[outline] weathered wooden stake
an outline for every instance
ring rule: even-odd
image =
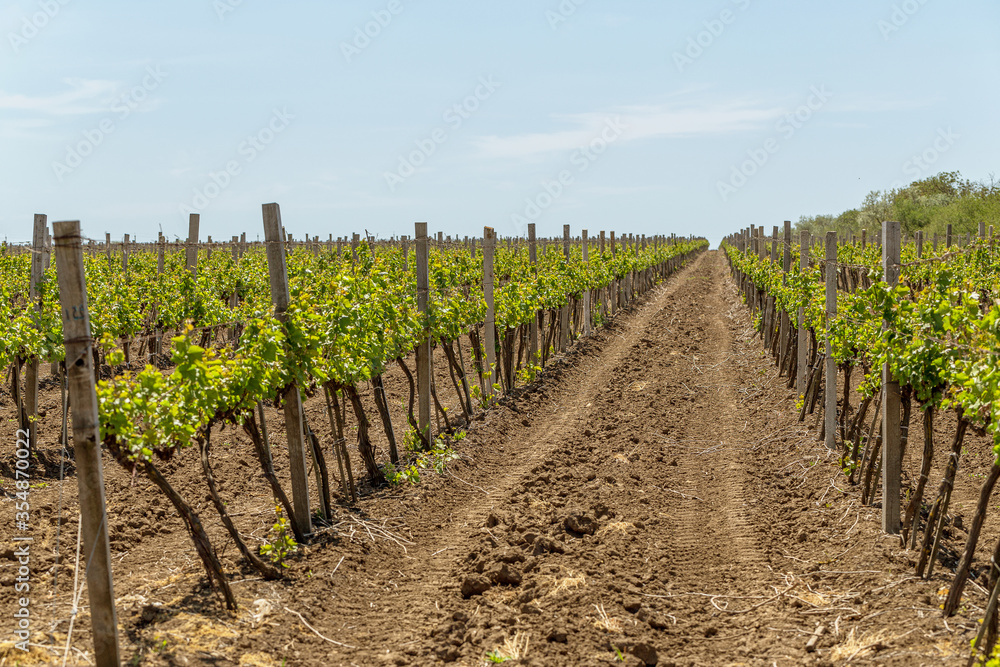
[[[613,317],[616,313],[619,305],[618,298],[618,281],[616,276],[612,276],[609,287],[610,312]],[[610,231],[610,247],[612,259],[616,258],[616,235],[615,231]]]
[[[784,221],[783,234],[783,249],[782,256],[783,284],[787,286],[788,282],[788,274],[791,268],[791,244],[792,240],[791,231],[791,221]],[[779,344],[780,350],[779,357],[783,363],[789,352],[789,332],[790,324],[789,315],[783,308],[779,317]]]
[[[189,215],[189,231],[186,252],[186,266],[193,276],[197,277],[197,263],[198,249],[197,247],[199,235],[200,215],[193,213]]]
[[[900,403],[900,385],[893,379],[887,362],[882,367],[883,393],[882,426],[883,439],[882,452],[882,484],[883,488],[882,519],[883,531],[888,534],[898,534],[900,530],[900,498],[902,457]],[[890,287],[894,287],[898,284],[900,255],[900,223],[896,221],[885,221],[883,225],[882,257],[885,280]],[[883,330],[888,329],[889,323],[883,322]]]
[[[797,376],[796,391],[799,396],[804,396],[807,388],[807,383],[809,336],[808,330],[805,326],[805,309],[801,305],[798,310]],[[800,268],[803,272],[808,269],[809,261],[810,233],[806,231],[801,231],[799,240],[800,250]]]
[[[825,444],[830,449],[836,449],[837,411],[837,367],[832,352],[832,346],[830,338],[831,323],[837,312],[837,232],[828,230],[826,237],[826,316],[827,320],[826,355],[825,416]]]
[[[585,336],[591,335],[592,323],[591,291],[588,286],[583,293],[583,332]],[[588,230],[584,229],[582,232],[582,254],[584,264],[589,264],[589,251]]]
[[[416,349],[418,409],[418,428],[425,444],[428,448],[432,442],[431,421],[431,378],[432,368],[430,332],[425,328]],[[418,310],[422,317],[427,317],[429,293],[429,241],[426,222],[415,222],[417,293]]]
[[[559,308],[559,324],[560,330],[559,347],[559,351],[562,352],[566,350],[570,344],[569,317],[569,302]],[[568,263],[570,256],[570,225],[566,223],[563,227],[563,242],[564,258]]]
[[[483,254],[483,284],[487,310],[485,323],[484,342],[485,340],[487,367],[487,395],[491,401],[495,394],[494,384],[496,383],[495,375],[496,359],[495,305],[494,298],[494,257],[496,238],[494,228],[484,227]]]
[[[295,515],[292,519],[303,536],[311,533],[311,516],[306,457],[303,436],[303,410],[298,386],[293,382],[285,391],[283,398],[289,454],[289,460]],[[279,204],[271,203],[262,206],[271,295],[277,319],[284,322],[290,299],[287,274],[286,258],[282,241],[282,230]]]
[[[598,291],[599,299],[599,310],[603,323],[607,321],[607,307],[608,294],[610,290],[610,282],[609,285],[599,289]],[[600,233],[600,241],[599,250],[603,261],[606,245],[606,232],[602,230]]]
[[[90,619],[94,641],[95,660],[97,667],[119,667],[117,626],[101,456],[98,406],[94,379],[93,354],[79,221],[54,222],[56,257],[65,348],[67,375],[72,417],[73,438],[88,592]]]
[[[536,311],[529,324],[529,356],[531,364],[538,364],[540,359],[539,348],[538,315]],[[535,223],[528,223],[528,230],[529,259],[532,269],[533,276],[537,274],[537,251],[536,228]]]
[[[35,213],[33,223],[32,251],[30,269],[29,299],[30,307],[36,314],[41,312],[41,302],[39,289],[42,279],[44,267],[44,259],[43,255],[47,228],[47,215]],[[24,409],[28,419],[26,426],[29,434],[28,440],[30,449],[35,452],[37,428],[35,421],[38,412],[39,362],[36,358],[28,362],[25,375],[24,400]]]

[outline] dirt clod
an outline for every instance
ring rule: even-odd
[[[642,643],[637,643],[630,648],[630,653],[640,660],[645,665],[650,666],[658,664],[658,654],[655,648],[649,644],[644,642]]]
[[[564,519],[564,526],[569,532],[581,535],[593,535],[596,531],[597,526],[595,520],[587,515],[577,514],[572,514]]]
[[[465,578],[461,586],[461,594],[466,599],[476,595],[480,595],[486,592],[492,587],[492,583],[487,577],[480,575],[473,575]]]
[[[520,585],[523,579],[522,574],[515,568],[507,563],[496,563],[491,569],[489,573],[490,579],[497,584],[502,585]]]

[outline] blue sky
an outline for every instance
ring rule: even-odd
[[[951,169],[978,180],[997,170],[1000,42],[1000,4],[983,0],[948,3],[937,0],[843,0],[837,3],[728,0],[707,2],[578,0],[281,2],[242,0],[178,0],[168,3],[109,0],[15,0],[0,7],[0,236],[17,242],[30,238],[32,214],[47,213],[49,220],[80,219],[87,236],[185,237],[188,212],[201,213],[201,239],[262,235],[261,203],[280,202],[284,224],[292,235],[412,234],[415,220],[450,235],[479,235],[487,224],[504,236],[525,233],[525,222],[537,222],[539,235],[558,235],[566,222],[575,230],[694,234],[713,240],[747,224],[770,225],[805,214],[836,213],[859,204],[867,193]]]

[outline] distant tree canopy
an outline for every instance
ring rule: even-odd
[[[944,236],[948,224],[952,224],[954,233],[978,233],[979,222],[984,220],[987,226],[994,225],[1000,232],[1000,183],[991,175],[988,181],[977,182],[963,179],[959,172],[942,172],[928,178],[914,182],[904,188],[870,192],[860,207],[835,215],[802,216],[796,224],[796,230],[820,234],[834,230],[840,235],[860,235],[862,229],[867,229],[870,236],[878,233],[884,220],[899,220],[904,234],[911,234],[922,229],[926,237],[936,233]]]

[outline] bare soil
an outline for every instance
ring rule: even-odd
[[[970,434],[955,492],[947,548],[929,582],[913,577],[914,554],[880,531],[879,508],[863,506],[830,452],[817,440],[813,417],[799,423],[793,395],[762,350],[719,251],[705,253],[614,321],[552,362],[539,378],[472,421],[444,475],[424,471],[419,485],[365,490],[357,507],[339,507],[335,522],[290,558],[285,580],[266,583],[243,564],[210,503],[196,452],[188,450],[163,467],[172,483],[199,512],[230,576],[241,609],[231,615],[209,587],[190,540],[168,503],[143,477],[133,477],[106,456],[105,471],[123,662],[137,665],[484,665],[490,654],[520,665],[963,665],[986,596],[971,583],[961,613],[945,622],[938,611],[965,537],[959,516],[970,522],[981,477],[992,461],[987,442]],[[77,509],[71,460],[63,484],[58,481],[59,388],[46,388],[39,434],[48,469],[37,467],[31,496],[33,649],[29,654],[0,644],[0,664],[43,664],[61,659],[71,616]],[[263,543],[274,520],[273,502],[245,434],[232,427],[213,435],[215,476],[238,526],[254,548]],[[0,562],[0,624],[15,628],[14,555],[13,408],[7,392],[0,397],[4,502]],[[88,664],[90,638],[85,593],[74,626],[69,664]],[[271,408],[268,419],[279,475],[288,487],[281,415]],[[936,492],[953,426],[943,417],[928,495]],[[386,376],[397,434],[402,434],[403,378],[397,371]],[[307,416],[325,444],[332,438],[321,397],[307,401]],[[436,380],[443,402],[460,412],[442,362]],[[985,563],[1000,531],[987,521],[978,562]],[[911,477],[919,467],[920,446],[911,444],[904,466]],[[373,437],[384,438],[368,391]],[[911,443],[919,442],[919,415],[914,415]],[[355,449],[355,477],[364,477]],[[806,642],[822,627],[813,651]]]

